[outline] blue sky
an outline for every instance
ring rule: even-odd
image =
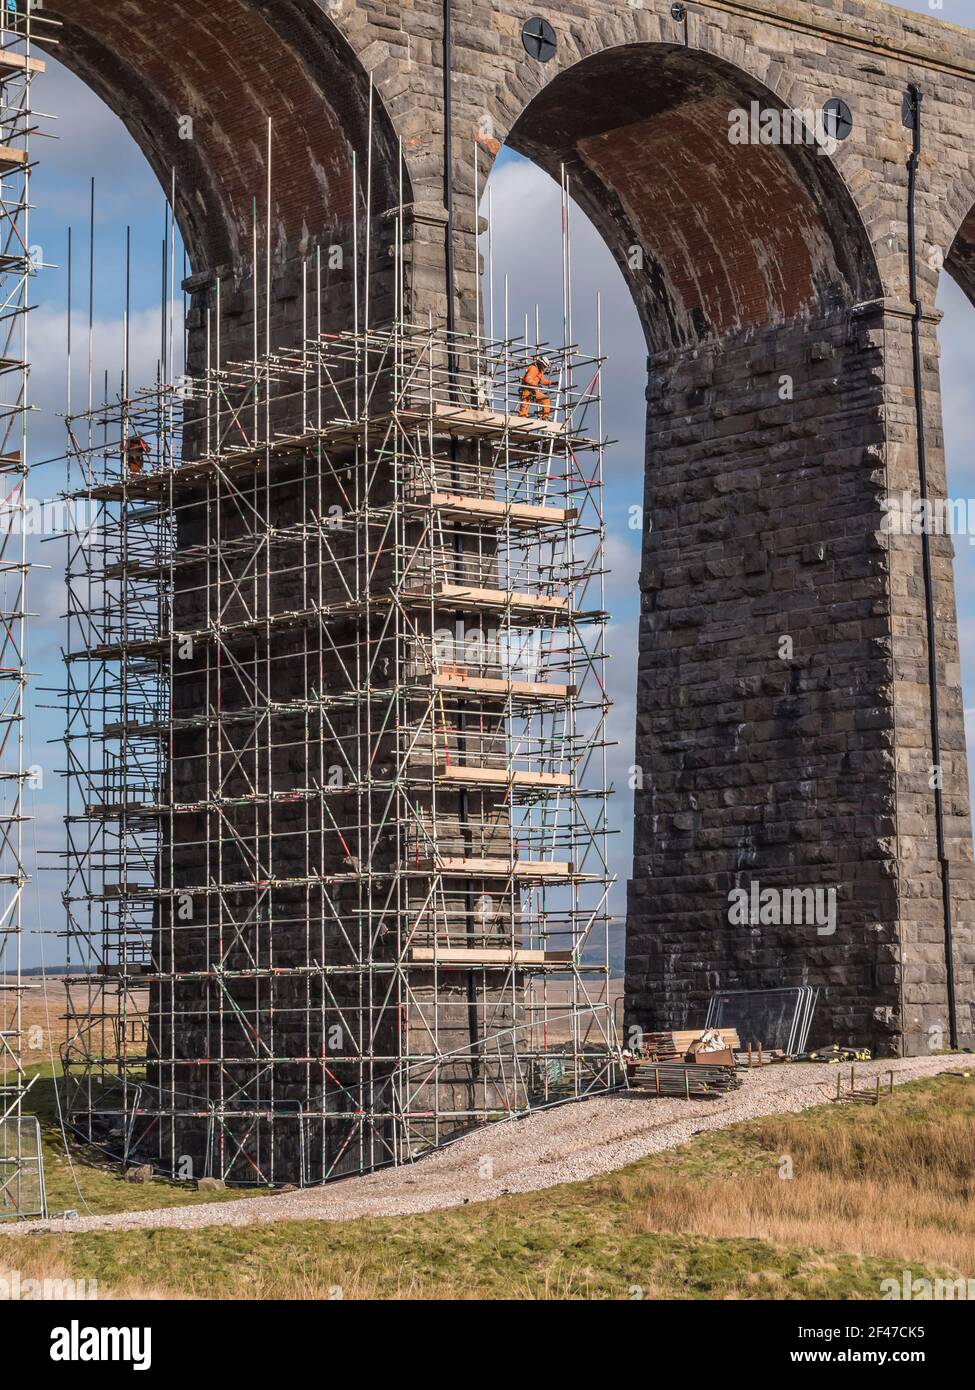
[[[74,227],[75,404],[87,395],[87,281],[90,178],[96,183],[94,333],[95,381],[116,380],[120,369],[126,227],[132,235],[132,380],[150,380],[155,374],[161,315],[161,252],[166,200],[157,180],[121,122],[77,79],[53,63],[43,83],[35,88],[36,105],[53,115],[59,140],[45,142],[33,188],[35,207],[31,238],[50,267],[36,277],[32,328],[33,394],[39,408],[31,438],[35,463],[63,452],[67,300],[67,227]],[[603,381],[606,429],[618,442],[607,459],[606,513],[609,532],[610,690],[616,702],[612,733],[621,741],[611,760],[614,781],[622,788],[632,759],[640,533],[628,527],[628,508],[642,498],[645,346],[629,294],[604,244],[580,213],[574,219],[574,337],[588,348],[595,344],[595,294],[601,292],[604,346],[612,361]],[[538,300],[544,336],[556,341],[561,332],[560,207],[558,186],[522,159],[504,153],[493,174],[495,282],[500,323],[501,284],[508,271],[510,303],[531,316]],[[63,785],[56,773],[64,766],[60,719],[51,690],[62,685],[64,544],[56,541],[34,547],[34,558],[43,566],[32,578],[30,664],[35,675],[31,698],[29,762],[44,766],[44,786],[34,797],[35,822],[26,839],[42,852],[62,848]],[[975,467],[971,448],[975,359],[972,307],[945,275],[939,302],[946,315],[942,331],[942,365],[950,495],[975,498]],[[958,538],[955,570],[970,753],[975,744],[975,546]],[[63,917],[58,874],[40,871],[26,901],[25,923],[59,929]],[[624,882],[630,870],[631,798],[621,790],[615,804],[614,870]],[[964,25],[975,19],[975,0],[911,0],[906,7]],[[63,483],[63,464],[47,463],[33,473],[32,492],[38,500],[56,495]],[[63,942],[48,939],[44,953],[48,965],[63,959]],[[39,960],[38,945],[27,945],[28,963]],[[622,891],[616,893],[616,911],[623,909]]]
[[[95,181],[94,286],[94,373],[96,402],[103,393],[104,372],[117,387],[121,361],[122,321],[125,302],[125,251],[127,228],[131,228],[131,358],[134,383],[154,378],[161,334],[162,257],[167,202],[156,177],[122,123],[78,79],[54,62],[32,90],[35,109],[53,118],[44,125],[55,138],[34,145],[39,167],[32,181],[31,239],[45,265],[33,282],[31,327],[32,397],[38,413],[31,419],[31,494],[38,502],[56,497],[65,484],[65,465],[57,460],[65,445],[67,311],[68,301],[68,227],[73,228],[73,400],[77,410],[87,399],[89,220],[92,177]],[[63,685],[64,541],[30,539],[32,557],[37,565],[30,579],[29,667],[32,673],[27,762],[43,769],[43,787],[32,795],[34,821],[25,836],[34,881],[25,898],[24,927],[41,922],[48,931],[62,927],[61,881],[49,852],[63,848],[64,752],[58,741],[64,727],[54,691]],[[48,964],[64,959],[63,941],[47,939],[43,953]],[[26,963],[38,963],[40,943],[34,940],[25,946]],[[177,279],[181,278],[182,247],[177,252]]]

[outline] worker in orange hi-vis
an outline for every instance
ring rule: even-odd
[[[141,474],[150,454],[150,447],[146,440],[139,436],[135,436],[126,441],[124,448],[124,459],[131,477]]]
[[[551,414],[551,406],[549,394],[544,388],[554,384],[547,375],[551,365],[549,359],[541,354],[528,367],[522,379],[521,402],[519,416],[528,417],[532,400],[541,407],[541,419],[548,420]]]

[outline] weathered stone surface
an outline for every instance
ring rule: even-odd
[[[926,147],[917,196],[930,492],[945,494],[934,303],[942,264],[975,297],[975,34],[874,3],[698,0],[675,22],[669,0],[533,5],[555,25],[559,51],[546,65],[525,54],[518,17],[485,0],[456,7],[453,168],[456,227],[474,227],[472,151],[477,148],[482,186],[493,154],[506,139],[556,175],[565,163],[575,195],[607,240],[631,288],[648,337],[646,515],[653,517],[642,568],[636,763],[643,770],[627,928],[627,1020],[654,1027],[696,1021],[710,989],[809,982],[825,988],[818,1037],[892,1050],[922,1051],[946,1024],[945,941],[930,781],[931,743],[920,538],[884,533],[884,495],[918,488],[907,248],[907,161],[911,145],[900,108],[909,81],[924,87]],[[321,292],[325,327],[349,327],[352,218],[365,216],[369,77],[376,84],[372,206],[378,224],[397,198],[401,136],[405,195],[415,210],[406,232],[405,275],[415,318],[446,317],[441,0],[259,3],[137,0],[123,7],[72,0],[62,53],[123,116],[167,184],[172,166],[194,273],[191,362],[200,367],[219,267],[231,355],[247,356],[253,329],[248,263],[253,199],[264,197],[266,118],[274,127],[274,343],[301,334],[300,260],[338,243],[346,269],[326,273]],[[950,542],[932,541],[946,825],[954,906],[956,1004],[963,1043],[974,1038],[975,968],[971,835]],[[728,111],[751,104],[816,111],[837,95],[852,108],[854,131],[832,155],[809,148],[728,143]],[[837,930],[730,925],[728,891],[751,885],[836,889]],[[477,261],[470,232],[457,236],[454,300],[460,323],[471,322]],[[372,267],[373,322],[392,313],[388,242]],[[273,990],[260,1006],[241,985],[242,1009],[288,1011]],[[180,937],[189,958],[214,949],[203,930]],[[288,1098],[300,1103],[304,1081],[296,1068]],[[180,139],[180,115],[193,116],[192,139]],[[305,770],[278,768],[284,786]]]

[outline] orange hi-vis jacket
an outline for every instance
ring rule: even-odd
[[[130,473],[134,475],[142,472],[145,463],[151,453],[150,447],[146,441],[140,437],[136,436],[127,440],[124,446],[124,459],[128,466]]]
[[[543,386],[550,386],[554,384],[534,362],[527,369],[522,381],[523,385],[536,389]]]

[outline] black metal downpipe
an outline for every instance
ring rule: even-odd
[[[912,341],[919,484],[925,520],[921,535],[924,586],[932,760],[935,772],[935,826],[942,890],[950,1047],[958,1047],[957,1012],[956,1008],[950,873],[945,840],[937,669],[936,625],[932,571],[928,497],[921,329],[924,311],[920,297],[917,260],[916,196],[922,145],[922,91],[912,83],[908,89],[913,140],[909,169],[908,235],[910,270],[910,296],[913,307]]]

